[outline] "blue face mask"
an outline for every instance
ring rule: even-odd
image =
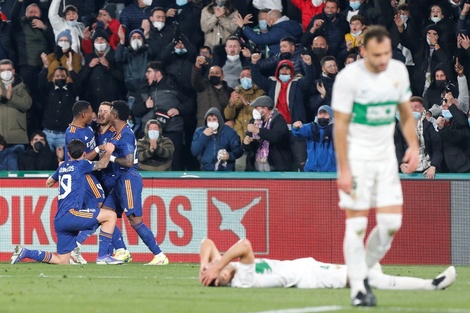
[[[176,0],[176,4],[179,6],[185,6],[183,5],[187,4],[188,1],[186,0]]]
[[[183,49],[175,48],[175,53],[179,55],[186,53],[187,53],[187,49]]]
[[[419,120],[421,116],[421,113],[419,112],[413,112],[413,115],[415,120]]]
[[[78,21],[74,20],[76,21],[66,21],[67,24],[71,27],[73,27],[77,25],[78,23]]]
[[[400,20],[401,18],[404,22],[405,24],[407,22],[408,18],[408,16],[402,15],[400,15]]]
[[[280,80],[285,83],[289,81],[291,79],[291,75],[289,74],[280,74],[279,77]]]
[[[350,2],[349,5],[354,11],[358,10],[361,4],[360,2]]]
[[[452,117],[452,115],[450,111],[448,110],[442,110],[442,113],[441,113],[443,117],[447,120],[450,120]]]
[[[259,26],[260,30],[265,31],[268,29],[268,25],[267,20],[259,20]]]
[[[244,77],[240,79],[240,82],[243,89],[247,90],[251,88],[252,86],[252,79],[250,78]]]

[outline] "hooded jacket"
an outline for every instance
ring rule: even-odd
[[[452,80],[451,72],[446,64],[437,64],[431,74],[431,83],[423,96],[425,109],[428,110],[434,105],[442,105],[442,101],[443,95],[447,92],[446,88],[450,89],[451,92],[454,98],[458,98],[459,94],[459,90],[455,83]],[[445,73],[446,79],[444,86],[438,86],[436,83],[435,75],[438,70],[442,70]]]
[[[191,146],[191,153],[199,159],[201,164],[201,169],[205,171],[234,171],[235,165],[235,160],[243,155],[243,150],[240,142],[240,138],[234,130],[224,124],[224,120],[220,111],[216,108],[210,108],[205,115],[204,121],[204,126],[197,128],[194,134]],[[217,133],[207,136],[203,132],[207,127],[207,116],[214,115],[218,118],[219,127]],[[222,162],[216,167],[218,151],[224,148],[229,154],[229,158],[227,161],[226,166],[223,166]]]
[[[150,140],[148,134],[148,129],[152,121],[146,123],[144,131],[144,137],[138,140],[137,144],[138,160],[138,169],[145,171],[164,171],[171,170],[172,160],[173,155],[174,151],[174,145],[172,141],[168,138],[161,135],[161,129],[160,131],[160,135],[157,141],[157,146],[153,153],[150,149]]]
[[[291,115],[292,121],[299,121],[306,122],[306,116],[304,104],[304,93],[308,91],[313,83],[315,74],[313,64],[306,66],[307,72],[305,77],[296,74],[292,62],[288,60],[281,60],[276,69],[275,75],[268,78],[261,75],[258,64],[251,64],[252,76],[253,82],[266,92],[268,96],[272,98],[276,107],[282,83],[279,79],[279,70],[285,63],[291,68],[291,79],[288,83],[287,92],[287,103]]]
[[[333,124],[334,122],[333,111],[331,107],[323,104],[317,111],[323,110],[329,113],[330,119],[329,123],[325,126],[321,126],[318,122],[318,116],[316,116],[314,121],[299,128],[293,128],[292,132],[295,137],[303,138],[307,138],[307,158],[304,171],[309,172],[336,172],[336,160],[333,141]]]

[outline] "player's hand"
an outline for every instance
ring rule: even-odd
[[[207,268],[202,275],[202,283],[204,286],[208,286],[215,280],[214,286],[218,286],[219,282],[219,275],[220,271],[217,267],[212,265]]]
[[[350,171],[349,169],[347,170],[343,170],[338,174],[337,183],[338,189],[352,196],[354,196],[353,191],[354,193],[354,184],[352,176]]]
[[[64,160],[64,148],[62,147],[56,147],[56,155],[59,160]]]
[[[106,144],[106,148],[105,146],[106,153],[110,154],[110,155],[114,152],[115,148],[115,145],[109,142],[107,143]]]
[[[403,158],[403,163],[407,163],[408,165],[405,171],[403,172],[406,174],[410,174],[416,171],[419,161],[419,153],[418,148],[408,147]]]
[[[468,12],[470,11],[470,4],[468,3],[464,3],[464,4],[461,14],[465,15],[469,13]]]
[[[423,172],[423,174],[426,178],[431,179],[435,178],[436,168],[433,166],[431,166]]]

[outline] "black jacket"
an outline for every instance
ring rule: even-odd
[[[46,140],[46,145],[37,153],[32,149],[31,145],[28,145],[24,152],[20,154],[18,164],[19,170],[56,170],[58,166],[58,160],[56,154],[50,149],[48,144]]]

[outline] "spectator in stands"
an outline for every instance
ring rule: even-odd
[[[364,24],[371,25],[385,25],[384,15],[382,11],[378,1],[360,0],[349,1],[349,10],[342,11],[341,13],[346,17],[348,22],[350,22],[351,18],[356,15],[361,15],[364,19]],[[387,7],[388,10],[392,8]]]
[[[245,26],[250,23],[251,16],[247,16],[243,20],[241,16],[236,17],[236,24],[243,29],[243,34],[250,40],[257,45],[268,45],[271,56],[280,53],[279,43],[282,38],[291,37],[297,41],[302,35],[302,28],[296,21],[290,20],[287,16],[283,16],[281,12],[277,10],[271,10],[267,15],[267,24],[269,28],[267,32],[263,33],[256,33],[252,28]]]
[[[42,123],[48,144],[49,143],[50,149],[54,151],[58,147],[65,147],[65,132],[69,124],[73,120],[72,109],[80,90],[80,82],[78,74],[74,70],[70,62],[64,64],[68,67],[57,66],[52,74],[52,81],[47,78],[48,69],[47,64],[47,60],[45,60],[43,69],[38,76],[38,85],[40,88],[41,96],[44,100],[44,114],[42,119]]]
[[[26,115],[26,111],[32,106],[32,100],[29,94],[26,86],[20,76],[16,74],[12,60],[4,59],[0,61],[0,135],[2,135],[7,143],[13,145],[28,143]]]
[[[320,107],[325,105],[327,106],[331,106],[331,98],[333,85],[335,81],[335,78],[338,72],[338,68],[336,60],[333,56],[325,56],[321,61],[321,65],[322,73],[320,79],[316,79],[315,85],[310,88],[309,107],[314,116],[317,116],[317,112]]]
[[[453,55],[456,50],[456,38],[455,33],[456,27],[450,17],[444,15],[442,6],[438,4],[435,4],[430,7],[428,20],[426,21],[425,26],[436,26],[439,30],[439,42],[442,46],[449,54]]]
[[[64,147],[58,147],[53,150],[49,149],[49,145],[47,141],[46,136],[42,131],[34,131],[30,137],[30,141],[29,144],[24,151],[20,154],[18,164],[20,170],[39,170],[48,171],[57,169],[58,163],[64,160]]]
[[[325,6],[325,4],[323,0],[291,0],[292,3],[301,11],[302,15],[302,26],[304,31],[305,31],[312,17],[318,14],[321,14],[324,6]]]
[[[142,25],[142,21],[147,19],[150,17],[152,9],[156,6],[152,4],[153,0],[133,0],[133,3],[126,6],[121,12],[119,21],[125,27],[128,32],[130,32],[135,29],[139,29]]]
[[[311,48],[312,62],[316,71],[316,78],[320,78],[321,73],[322,72],[316,69],[321,69],[321,59],[326,56],[329,55],[329,48],[326,40],[325,37],[321,36],[316,36],[313,40],[311,46],[309,46],[310,50]]]
[[[245,46],[252,52],[258,52],[262,55],[262,59],[267,58],[270,56],[269,46],[266,44],[259,45],[250,40],[243,35],[243,29],[244,23],[241,28],[239,26],[234,35],[238,36],[245,42]],[[268,32],[268,21],[267,23],[268,13],[272,10],[268,9],[263,9],[258,12],[258,26],[253,27],[253,31],[257,34],[264,34]]]
[[[227,38],[236,30],[237,26],[233,20],[238,14],[237,10],[232,7],[231,0],[213,0],[201,11],[201,30],[203,31],[205,39],[203,44],[212,48],[217,45],[224,44]]]
[[[0,171],[13,171],[18,170],[18,158],[23,149],[19,146],[7,147],[7,143],[2,135],[0,135]]]
[[[174,37],[174,29],[171,25],[167,25],[166,22],[165,12],[163,8],[157,7],[152,10],[149,19],[144,19],[142,22],[142,29],[144,30],[144,34],[148,41],[149,48],[154,56],[155,60],[161,60],[161,54],[164,49],[173,41]]]
[[[208,110],[205,115],[205,121],[204,126],[199,127],[194,134],[191,146],[191,150],[192,154],[200,159],[201,166],[201,170],[208,171],[234,171],[235,167],[235,160],[243,154],[243,150],[240,144],[240,138],[234,130],[224,124],[224,120],[221,113],[218,109],[213,107]]]
[[[107,32],[101,28],[97,28],[93,34],[92,39],[94,43],[94,51],[85,57],[85,64],[80,73],[80,78],[82,82],[83,99],[91,103],[94,112],[96,113],[101,102],[120,98],[120,94],[124,80],[122,70],[115,60],[115,52],[109,45]]]
[[[296,121],[293,125],[292,132],[294,136],[307,139],[307,159],[304,168],[304,172],[336,172],[336,159],[333,142],[333,125],[334,121],[333,112],[330,106],[326,105],[322,105],[318,110],[318,112],[313,123],[304,124],[300,121]]]
[[[13,61],[16,65],[17,60],[17,56],[16,52],[14,48],[14,43],[11,36],[12,32],[12,26],[10,22],[1,18],[0,19],[0,60],[3,59],[9,59]]]
[[[56,46],[54,52],[47,55],[45,53],[41,54],[41,57],[45,66],[48,70],[47,77],[51,82],[56,68],[59,67],[66,67],[69,61],[69,58],[71,58],[71,65],[75,73],[79,73],[81,69],[81,56],[77,53],[71,49],[72,37],[69,29],[66,30],[58,34],[56,42]]]
[[[346,48],[347,54],[354,53],[359,53],[359,49],[363,42],[363,32],[366,28],[365,19],[360,15],[354,15],[349,22],[350,26],[350,32],[345,35]]]
[[[247,158],[246,171],[258,171],[262,172],[277,171],[291,171],[293,160],[290,144],[290,133],[285,120],[278,110],[274,108],[274,102],[269,96],[261,96],[251,103],[253,109],[253,119],[247,126],[248,131],[243,141],[243,148],[248,153]]]
[[[358,55],[360,58],[360,55],[358,54],[348,54],[346,58],[344,64],[345,67],[350,64],[356,61],[357,59],[358,61]]]
[[[205,59],[205,63],[201,65],[201,73],[203,77],[207,77],[208,71],[208,70],[212,65],[213,67],[213,57],[212,50],[210,47],[206,46],[202,46],[199,50],[199,56],[203,56]]]
[[[311,45],[313,39],[317,36],[323,36],[327,41],[329,48],[329,54],[338,58],[340,51],[344,50],[345,44],[344,36],[350,31],[350,29],[345,17],[339,13],[339,4],[338,0],[325,0],[325,6],[323,9],[323,13],[317,15],[312,18],[306,29],[306,31],[301,38],[301,42],[304,47],[307,47]]]
[[[192,45],[197,48],[202,46],[204,42],[204,35],[201,29],[201,14],[203,2],[202,1],[186,0],[178,0],[173,7],[166,11],[166,16],[169,23],[177,22],[179,26],[181,33],[187,37],[191,42]]]
[[[193,86],[197,93],[197,126],[199,127],[205,125],[205,114],[209,108],[214,107],[223,112],[228,102],[233,89],[229,87],[224,80],[224,76],[222,68],[218,66],[212,66],[209,70],[208,79],[205,79],[202,75],[201,68],[206,62],[205,57],[199,55],[192,70],[191,79],[192,86]]]
[[[148,85],[142,90],[141,97],[145,101],[146,111],[142,119],[142,124],[146,124],[150,119],[155,119],[160,122],[162,131],[161,135],[170,138],[174,145],[174,151],[172,165],[172,170],[179,171],[183,169],[182,160],[183,135],[184,131],[184,122],[182,116],[186,111],[187,102],[184,96],[181,92],[174,77],[167,74],[164,63],[160,61],[152,61],[147,66],[146,76]]]
[[[443,161],[443,151],[441,138],[438,133],[434,128],[431,122],[426,119],[426,111],[423,105],[424,101],[422,97],[415,96],[410,98],[410,103],[416,123],[416,131],[418,136],[419,148],[419,164],[416,172],[420,172],[427,178],[435,178],[435,174],[442,170],[441,165]],[[399,169],[402,173],[407,171],[408,164],[403,162],[403,158],[408,147],[403,136],[400,123],[396,123],[394,137],[397,160],[399,165]]]
[[[54,32],[56,36],[68,29],[70,30],[72,39],[71,42],[71,49],[77,53],[81,54],[81,40],[83,39],[85,27],[83,23],[78,22],[78,11],[76,7],[72,5],[66,5],[63,11],[64,17],[59,17],[59,8],[61,0],[52,0],[49,10],[48,14],[49,20],[53,28]]]
[[[223,54],[218,54],[214,55],[213,64],[221,67],[223,71],[224,75],[224,79],[227,83],[230,88],[234,89],[238,84],[238,79],[241,71],[243,67],[249,65],[250,59],[245,57],[242,52],[242,48],[238,37],[234,36],[227,37],[225,44],[225,49]],[[245,47],[244,50],[248,52],[248,51]]]
[[[455,83],[451,79],[451,74],[448,68],[447,64],[437,64],[432,74],[431,83],[429,87],[426,91],[423,97],[424,99],[424,106],[426,110],[430,110],[432,108],[437,106],[441,106],[445,94],[450,91],[455,99],[459,96],[459,90]],[[439,114],[435,117],[437,118]]]
[[[448,172],[453,173],[470,173],[470,129],[468,122],[467,114],[462,112],[459,108],[456,100],[449,91],[445,96],[446,100],[442,106],[442,115],[437,120],[439,135],[443,143],[444,157],[444,164]]]
[[[152,119],[147,122],[144,129],[144,137],[138,140],[137,144],[138,162],[138,169],[144,171],[166,171],[171,170],[172,159],[175,148],[171,139],[160,135],[162,133],[160,122]]]
[[[238,85],[232,93],[228,104],[223,111],[225,118],[233,123],[233,128],[237,133],[240,138],[240,142],[242,142],[247,131],[247,126],[252,117],[253,107],[250,106],[250,103],[260,96],[265,95],[264,90],[260,89],[257,85],[253,83],[251,73],[251,67],[245,67],[241,72],[239,77],[240,85]],[[246,153],[236,160],[235,165],[235,171],[244,171],[246,166]]]
[[[267,9],[272,10],[277,10],[281,12],[283,11],[282,1],[280,0],[253,0],[253,6],[259,10]]]

